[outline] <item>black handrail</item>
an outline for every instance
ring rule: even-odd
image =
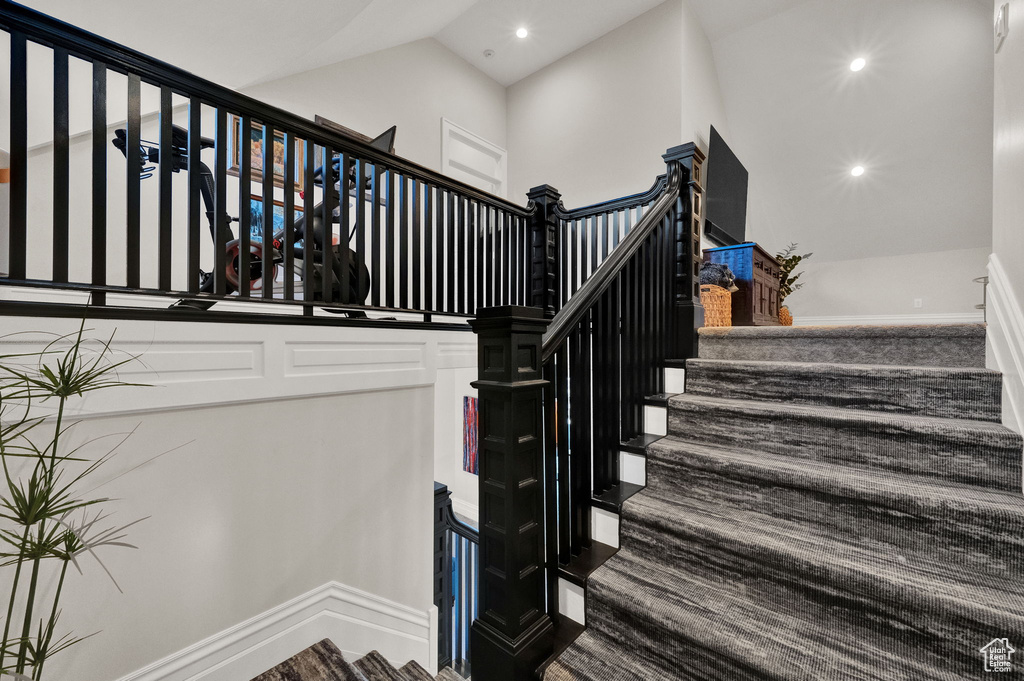
[[[375,148],[360,140],[344,135],[299,116],[193,74],[180,68],[19,4],[3,0],[0,4],[0,28],[21,32],[42,44],[67,50],[68,54],[85,60],[102,62],[109,70],[138,75],[143,82],[167,86],[183,96],[197,96],[207,104],[234,110],[244,110],[253,118],[276,128],[285,127],[291,133],[338,151],[353,151],[366,161],[379,162],[396,171],[417,176],[428,183],[454,189],[462,196],[494,204],[519,217],[529,217],[532,211],[529,206],[524,207],[406,159]]]
[[[661,222],[680,197],[682,173],[678,164],[674,164],[667,176],[666,189],[640,221],[611,253],[608,257],[554,317],[543,338],[541,361],[547,363],[560,346],[607,289],[628,262],[640,248],[651,233]]]
[[[554,209],[555,216],[562,220],[575,220],[632,208],[649,203],[654,200],[664,191],[667,181],[667,174],[662,174],[657,177],[651,188],[646,191],[631,195],[573,209],[566,209],[563,202],[559,200]]]

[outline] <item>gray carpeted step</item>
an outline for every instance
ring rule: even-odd
[[[415,661],[412,660],[398,670],[406,681],[435,681],[433,677]]]
[[[751,513],[706,511],[702,501],[686,502],[656,498],[649,489],[633,498],[624,508],[623,549],[592,575],[588,588],[587,626],[619,644],[600,656],[610,666],[625,651],[646,660],[650,678],[739,679],[958,679],[978,667],[978,649],[1000,630],[1015,638],[1024,635],[1024,595],[1007,579],[1000,590],[968,585],[954,575],[971,567],[935,565],[931,571],[908,567],[894,557],[845,543],[801,525]]]
[[[1010,491],[1021,490],[1021,461],[1024,444],[1020,436],[1001,425],[989,422],[885,414],[857,410],[711,398],[684,394],[669,399],[668,431],[671,436],[704,444],[753,449],[775,454],[905,472]]]
[[[839,407],[892,413],[999,422],[1001,418],[1001,374],[987,369],[814,363],[691,359],[686,364],[686,394],[693,395]]]
[[[352,664],[366,677],[367,681],[407,681],[406,677],[397,669],[392,665],[377,651],[373,650]]]
[[[451,668],[449,667],[445,667],[440,669],[436,677],[436,681],[470,681],[462,677]]]
[[[914,565],[944,564],[970,566],[966,578],[977,584],[998,585],[1001,579],[1024,584],[1024,498],[1019,493],[1003,492],[880,471],[860,469],[769,454],[759,451],[734,450],[665,438],[648,448],[647,491],[656,497],[674,493],[724,514],[732,510],[758,513],[811,526],[834,537],[856,543]]]
[[[700,328],[699,333],[699,357],[705,359],[872,364],[908,366],[985,367],[985,326],[977,324],[952,324],[947,325],[895,326],[817,326],[795,327],[730,327]]]
[[[469,681],[469,679],[465,679],[448,666],[440,669],[436,677],[436,681]]]
[[[324,639],[256,677],[251,681],[368,681],[361,672],[346,661],[341,652],[329,639]]]
[[[676,668],[679,672],[669,676],[658,672],[653,666],[649,655],[644,655],[644,645],[637,648],[622,646],[619,639],[610,639],[602,632],[592,627],[583,632],[545,672],[543,681],[651,681],[663,679],[691,679],[695,681],[703,681],[703,677],[686,676],[682,673],[685,668],[681,665]]]
[[[633,678],[714,681],[770,681],[851,680],[952,681],[967,678],[979,669],[978,647],[973,638],[955,641],[936,639],[930,621],[920,628],[914,610],[899,618],[861,608],[860,602],[847,602],[841,588],[832,593],[805,588],[801,575],[781,575],[770,562],[761,569],[738,569],[730,557],[717,554],[704,557],[702,550],[683,556],[678,546],[658,548],[659,561],[652,561],[646,545],[637,551],[627,546],[592,577],[588,590],[587,620],[589,628],[613,644],[594,655],[613,668],[617,660],[631,655],[645,660],[646,672]]]

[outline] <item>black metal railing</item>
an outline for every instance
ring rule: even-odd
[[[274,304],[311,316],[317,307],[358,316],[367,309],[470,318],[480,306],[529,303],[528,225],[534,209],[501,199],[330,128],[316,124],[19,5],[0,3],[0,28],[10,35],[11,78],[10,95],[11,208],[6,285],[92,292],[94,306],[108,304],[107,295],[153,296],[185,301],[177,307],[205,309],[224,300]],[[53,58],[53,182],[30,182],[28,171],[29,90],[26,82],[31,58],[45,65]],[[69,127],[69,106],[78,84],[89,89],[91,122],[84,145]],[[69,215],[71,187],[93,197],[88,215]],[[277,212],[279,229],[254,229],[254,215],[272,216]],[[35,206],[48,191],[53,214],[28,211],[30,195]],[[70,76],[80,72],[86,63],[91,82],[75,84]],[[107,104],[123,87],[124,109]],[[88,177],[71,175],[85,162]],[[153,111],[143,111],[143,101],[153,101]],[[187,182],[173,179],[186,172]]]
[[[481,616],[474,625],[474,667],[497,680],[531,680],[553,645],[552,618],[559,612],[557,583],[562,570],[591,545],[590,512],[597,496],[619,488],[618,457],[623,442],[643,433],[644,398],[664,391],[662,370],[667,359],[686,359],[696,355],[696,330],[702,323],[699,290],[702,151],[690,143],[671,149],[663,156],[669,168],[649,193],[576,212],[548,208],[558,199],[553,188],[536,188],[537,204],[547,218],[536,218],[531,252],[535,270],[544,262],[548,269],[532,278],[534,307],[485,308],[472,323],[480,342],[479,391],[480,435]],[[614,241],[615,214],[640,209],[644,214]],[[564,286],[552,273],[552,261],[567,263],[570,282]],[[552,247],[543,241],[562,238],[567,233],[577,249],[565,258],[565,240]],[[586,238],[573,234],[573,223],[586,226]]]
[[[438,608],[439,639],[438,650],[439,668],[450,666],[464,678],[471,676],[471,624],[478,615],[479,532],[458,520],[452,509],[451,494],[444,485],[435,482],[435,604]]]

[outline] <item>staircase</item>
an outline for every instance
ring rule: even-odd
[[[372,651],[352,663],[347,662],[340,650],[328,639],[324,639],[256,677],[251,681],[466,681],[450,668],[443,668],[437,676],[433,677],[415,661],[411,661],[399,669],[390,664],[378,651]]]
[[[1021,494],[1022,438],[999,424],[1001,377],[984,368],[984,327],[973,324],[923,327],[822,327],[701,329],[700,358],[686,362],[686,392],[668,399],[668,435],[647,448],[647,487],[622,505],[620,551],[590,576],[587,585],[586,631],[546,669],[546,681],[690,680],[945,680],[986,677],[982,648],[996,637],[1024,646],[1024,499]],[[1024,650],[1018,664],[1007,678],[1019,678],[1024,668]]]

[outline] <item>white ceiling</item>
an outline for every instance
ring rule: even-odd
[[[291,0],[287,4],[271,0],[87,0],[22,0],[28,6],[168,62],[228,87],[240,88],[294,74],[427,37],[435,38],[503,85],[510,84],[551,63],[658,5],[661,0]],[[531,32],[526,39],[517,39],[513,32],[522,25]],[[482,56],[485,49],[495,50],[492,58]]]

